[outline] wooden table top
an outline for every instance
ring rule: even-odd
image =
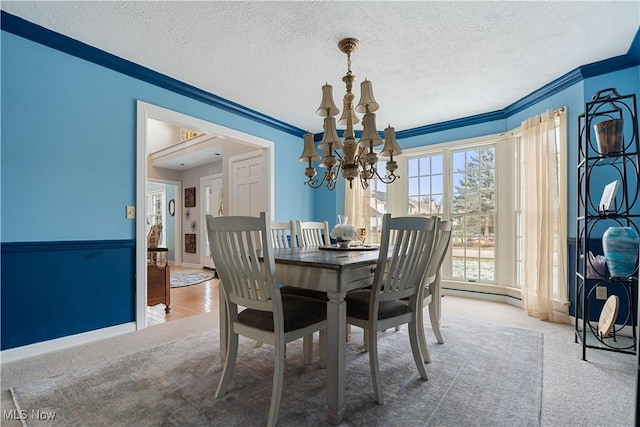
[[[339,269],[350,268],[371,264],[377,262],[379,250],[361,250],[337,251],[321,249],[317,247],[304,247],[299,248],[273,249],[274,259],[277,264],[284,264],[341,270]]]

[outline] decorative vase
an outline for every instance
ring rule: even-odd
[[[636,271],[637,267],[638,253],[639,247],[638,234],[633,227],[609,227],[605,232],[602,239],[605,260],[609,270],[611,277],[629,277]]]
[[[351,242],[351,240],[345,240],[338,238],[336,241],[339,247],[342,248],[348,248]]]
[[[623,133],[624,121],[621,117],[620,119],[613,119],[601,122],[594,125],[594,129],[596,134],[596,140],[599,152],[604,155],[619,153],[623,151]]]

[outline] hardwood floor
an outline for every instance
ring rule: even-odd
[[[147,324],[151,326],[210,311],[217,309],[219,303],[218,298],[218,289],[219,281],[217,278],[194,285],[181,287],[179,288],[171,288],[171,309],[169,313],[165,313],[165,308],[164,304],[147,307]],[[202,272],[211,273],[211,270],[205,270],[171,266],[171,273],[200,273]]]

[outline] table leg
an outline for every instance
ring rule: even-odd
[[[345,351],[346,329],[346,303],[344,300],[344,295],[340,296],[338,293],[328,292],[327,315],[328,315],[327,336],[327,355],[326,364],[327,386],[327,418],[330,423],[336,425],[342,422],[345,411]]]

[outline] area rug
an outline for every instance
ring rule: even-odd
[[[215,278],[214,274],[192,273],[178,273],[174,274],[171,274],[171,280],[170,284],[171,288],[183,287],[197,284]]]
[[[445,318],[442,329],[446,344],[438,345],[428,336],[432,362],[427,365],[429,381],[422,381],[419,377],[410,352],[406,325],[398,332],[390,330],[379,335],[379,356],[385,404],[379,406],[373,399],[368,356],[361,348],[362,332],[355,327],[346,352],[346,412],[342,426],[539,426],[541,414],[542,374],[542,336],[540,332],[480,322],[462,318]],[[253,342],[242,338],[236,368],[226,396],[216,400],[214,396],[221,373],[217,329],[206,334],[193,336],[98,366],[27,384],[10,390],[19,410],[55,413],[54,421],[26,418],[26,426],[62,425],[121,426],[258,426],[266,424],[272,384],[273,362],[272,347],[265,345],[257,349]],[[315,363],[303,367],[301,344],[300,340],[288,344],[282,397],[278,426],[326,426],[326,373]]]

